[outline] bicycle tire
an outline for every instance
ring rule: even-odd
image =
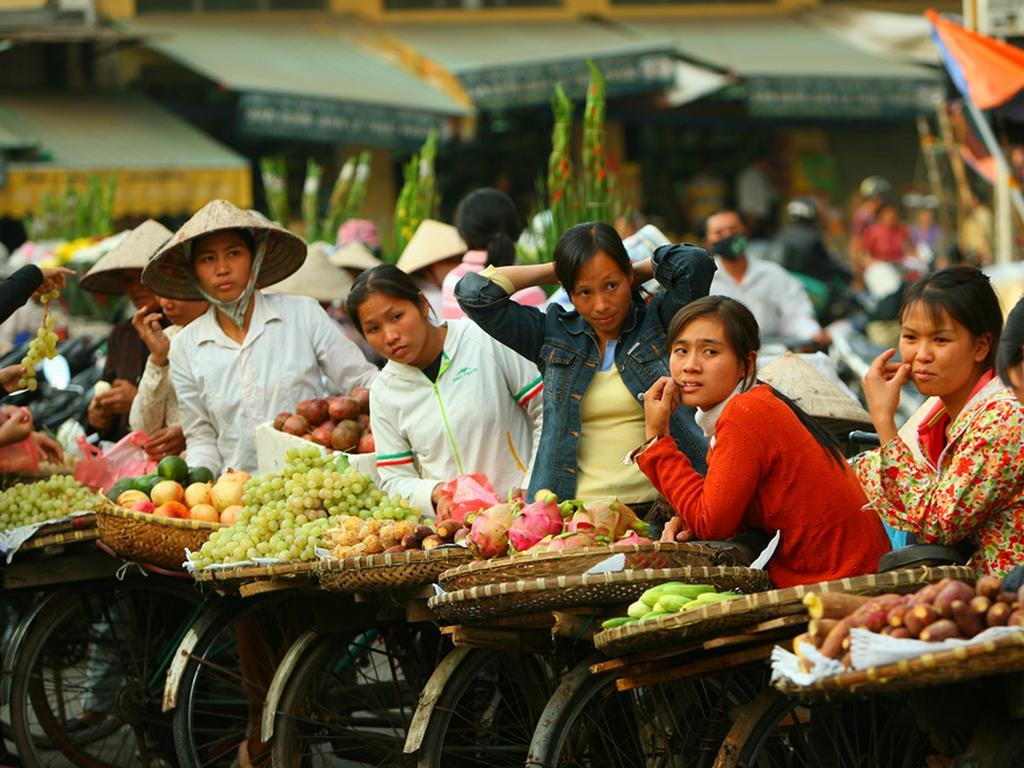
[[[191,587],[149,578],[145,582],[101,583],[55,594],[36,617],[26,634],[14,666],[10,707],[13,739],[26,768],[39,768],[70,763],[85,768],[128,768],[159,761],[173,749],[170,720],[159,715],[164,667],[198,599]],[[116,669],[117,691],[110,694],[111,710],[103,721],[71,735],[66,729],[89,684],[89,664],[94,657],[78,658],[74,666],[61,670],[53,661],[69,643],[99,649],[95,652]],[[55,711],[50,696],[59,697]],[[70,684],[70,690],[61,678],[66,675]],[[73,692],[71,698],[63,698],[66,690]],[[97,631],[96,624],[107,626]]]
[[[418,754],[418,768],[450,768],[493,767],[510,768],[524,765],[535,726],[555,684],[550,663],[532,654],[507,654],[499,651],[475,649],[465,657],[447,680],[431,714]],[[453,723],[467,722],[467,729],[453,729]],[[516,688],[526,694],[520,701],[514,698]],[[493,726],[501,723],[501,733]]]

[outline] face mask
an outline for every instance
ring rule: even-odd
[[[254,291],[266,250],[268,237],[256,237],[256,250],[252,263],[250,277],[243,291],[236,299],[229,302],[220,301],[205,291],[200,284],[193,271],[191,275],[193,283],[201,297],[225,313],[234,325],[241,328]],[[191,249],[191,241],[187,246]]]
[[[735,234],[718,241],[712,246],[711,253],[726,260],[731,261],[739,259],[745,252],[747,241],[746,237],[741,234]]]

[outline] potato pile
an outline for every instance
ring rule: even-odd
[[[981,576],[974,587],[964,582],[947,578],[907,595],[885,594],[870,598],[843,593],[809,593],[804,599],[809,618],[808,632],[794,639],[794,651],[800,656],[799,648],[804,642],[813,645],[825,656],[840,660],[844,667],[850,667],[850,630],[857,627],[898,638],[911,638],[931,642],[939,642],[953,638],[971,638],[988,628],[996,626],[1024,626],[1024,586],[1017,592],[1003,591],[1001,580],[992,576]]]
[[[454,521],[442,521],[436,524],[436,528],[429,525],[406,520],[364,519],[358,517],[346,516],[341,519],[341,524],[326,531],[325,536],[330,543],[333,556],[340,559],[358,556],[385,553],[396,553],[414,550],[429,551],[439,546],[456,543],[456,532],[461,533],[463,538],[469,531]]]

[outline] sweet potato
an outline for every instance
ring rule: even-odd
[[[1016,594],[1017,596],[1017,600],[1016,602],[1022,606],[1024,606],[1024,583],[1018,589]]]
[[[936,597],[933,604],[940,616],[944,618],[951,619],[952,615],[951,603],[958,600],[967,603],[975,594],[974,589],[963,582],[959,581],[953,580],[940,591]]]
[[[992,601],[989,597],[982,595],[978,595],[972,599],[969,604],[971,608],[978,616],[983,617],[985,616],[992,605]]]
[[[845,653],[840,662],[842,667],[846,669],[852,668],[852,653],[850,652]]]
[[[1000,580],[996,577],[989,575],[982,575],[976,583],[975,589],[977,595],[986,597],[994,601],[1002,589]]]
[[[1005,626],[1012,612],[1010,606],[1001,602],[994,602],[986,613],[985,622],[988,627]]]
[[[954,620],[961,634],[965,637],[972,637],[983,631],[984,627],[980,617],[972,608],[969,603],[966,603],[960,600],[955,600],[951,605],[950,609]]]
[[[924,604],[932,604],[935,598],[941,590],[951,582],[950,578],[945,578],[937,582],[927,585],[919,590],[917,593],[913,594],[910,601],[911,605]]]
[[[838,622],[827,635],[820,648],[821,652],[827,657],[835,659],[840,658],[842,651],[842,644],[843,640],[848,638],[850,627],[850,623],[846,618]]]
[[[439,521],[436,525],[436,534],[445,540],[450,541],[454,537],[455,533],[462,525],[459,521],[452,519],[446,519],[448,520]]]
[[[1024,609],[1017,609],[1009,615],[1006,625],[1009,626],[1024,626]]]
[[[887,623],[890,628],[897,628],[903,626],[903,618],[905,611],[908,609],[906,604],[902,604],[891,607],[887,615]]]
[[[907,600],[907,596],[892,594],[883,594],[870,599],[858,608],[850,617],[850,627],[862,627],[874,632],[879,632],[887,623],[887,617],[891,609],[899,605],[904,605]]]
[[[1016,592],[1001,592],[996,598],[998,602],[1011,606],[1018,603]]]
[[[815,645],[820,647],[831,630],[840,620],[833,619],[810,620],[808,627],[808,634]]]
[[[925,603],[914,605],[904,616],[904,625],[913,637],[918,637],[925,628],[936,621],[940,618],[932,605]]]
[[[929,642],[938,642],[953,638],[959,638],[960,634],[958,626],[953,620],[943,618],[931,624],[923,629],[920,635],[920,639]]]
[[[901,639],[908,639],[912,637],[910,631],[904,626],[892,628],[888,636]]]
[[[867,602],[871,598],[840,592],[811,592],[804,596],[803,601],[808,610],[808,614],[811,620],[830,619],[840,619],[851,614],[857,609]]]
[[[424,551],[429,551],[445,543],[440,537],[435,534],[424,537],[421,543],[421,546]]]

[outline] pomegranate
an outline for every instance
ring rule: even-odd
[[[361,435],[358,445],[357,452],[362,454],[373,453],[375,452],[375,442],[372,433],[367,431]]]
[[[345,396],[340,396],[333,399],[329,406],[329,415],[332,420],[339,422],[346,420],[353,420],[358,417],[360,410],[358,401],[351,397]]]
[[[320,426],[325,428],[332,432],[337,425],[335,421],[328,419],[327,421],[323,422]]]
[[[361,429],[366,430],[370,429],[370,421],[369,414],[361,413],[356,419]]]
[[[320,398],[302,400],[298,405],[296,410],[297,414],[303,417],[309,422],[310,426],[318,426],[328,419],[329,415],[329,409],[327,400]]]
[[[357,401],[361,413],[369,413],[369,409],[370,393],[368,389],[364,387],[356,387],[350,392],[349,396]]]
[[[302,436],[309,432],[310,428],[309,422],[302,415],[292,415],[287,418],[284,423],[282,429],[286,433],[298,436]]]
[[[323,425],[317,427],[312,431],[311,436],[313,442],[328,448],[332,448],[332,430]]]
[[[333,431],[331,435],[331,445],[336,450],[347,451],[358,445],[360,438],[360,431],[357,423],[352,420],[342,420]]]
[[[279,431],[283,430],[284,424],[287,419],[292,415],[288,412],[280,412],[275,418],[273,424],[273,428]]]

